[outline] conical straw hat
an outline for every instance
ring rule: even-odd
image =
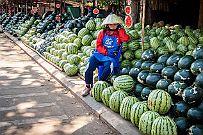
[[[111,14],[107,16],[103,22],[102,25],[113,24],[123,24],[124,23],[120,17],[114,14]]]

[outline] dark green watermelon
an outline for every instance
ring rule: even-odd
[[[168,66],[164,68],[163,68],[161,72],[161,75],[166,79],[168,79],[173,80],[174,78],[175,73],[178,71],[178,68],[174,66]]]
[[[195,123],[201,124],[199,123],[203,124],[203,111],[201,109],[194,107],[196,108],[190,108],[187,113],[187,117],[189,120],[191,122],[197,124]]]
[[[195,59],[203,59],[203,47],[199,46],[200,47],[195,48],[192,54]]]
[[[189,87],[188,87],[185,89],[184,90],[182,96],[184,101],[189,104],[195,104],[193,105],[200,103],[202,100],[203,94],[203,90],[201,88],[194,86],[193,87],[191,86]]]
[[[157,63],[163,63],[165,66],[166,62],[170,56],[169,54],[165,54],[163,55],[162,55],[158,58]]]
[[[171,84],[171,80],[167,79],[161,79],[157,82],[156,87],[157,89],[161,89],[167,91],[168,90],[168,86]]]
[[[181,54],[174,54],[170,56],[166,62],[166,65],[170,66],[174,66],[178,65],[178,63],[182,56]]]
[[[135,95],[140,97],[141,96],[141,92],[145,86],[141,84],[136,84],[134,88],[134,93]]]
[[[156,59],[156,56],[154,51],[150,49],[146,50],[142,53],[141,59],[145,61],[147,61],[151,60],[152,61]]]
[[[131,68],[129,72],[129,74],[132,78],[137,79],[137,77],[139,73],[141,70],[138,68]]]
[[[162,63],[155,63],[150,66],[150,71],[153,73],[161,73],[162,69],[164,68],[164,64]]]
[[[151,61],[144,61],[141,66],[141,69],[144,70],[150,70],[150,66],[154,63]]]
[[[143,62],[142,60],[138,60],[135,64],[134,66],[135,68],[139,68],[140,69]]]
[[[152,91],[152,89],[148,87],[146,87],[142,89],[141,93],[141,97],[143,100],[147,100],[149,95]]]
[[[174,120],[176,124],[177,128],[177,131],[179,135],[186,135],[187,133],[187,129],[189,125],[187,119],[184,117],[176,117],[178,118],[174,118],[176,119]]]
[[[203,89],[203,73],[199,73],[201,74],[198,74],[195,80],[195,84],[199,87]]]
[[[203,101],[199,104],[198,108],[202,110],[203,112]]]
[[[142,70],[138,75],[137,79],[139,83],[140,82],[142,84],[146,84],[146,79],[149,73],[149,70]]]
[[[202,72],[203,72],[203,59],[199,59],[195,61],[191,64],[191,69],[190,67],[191,72],[195,75],[197,75]]]
[[[175,103],[173,107],[174,115],[177,117],[187,117],[187,113],[190,108],[188,104],[183,101],[178,101],[180,102]]]
[[[149,73],[146,79],[146,84],[150,87],[155,88],[157,83],[161,78],[161,75],[158,73]]]
[[[173,98],[182,99],[182,94],[184,90],[187,86],[188,85],[183,82],[175,81],[171,83],[168,87],[168,92]]]
[[[187,131],[189,132],[186,134],[191,135],[203,135],[203,125],[197,125],[199,124],[195,125],[192,125]]]
[[[174,81],[180,81],[184,82],[189,85],[193,84],[195,78],[193,74],[191,73],[189,69],[182,69],[177,72],[176,73],[174,76]]]
[[[194,61],[194,58],[190,55],[185,55],[187,56],[183,56],[179,61],[178,64],[178,68],[183,69],[190,69],[191,65]]]
[[[128,75],[130,71],[130,68],[122,68],[120,72],[121,75]]]

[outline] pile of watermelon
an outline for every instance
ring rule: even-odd
[[[131,39],[128,43],[123,43],[122,55],[120,60],[121,66],[120,75],[112,76],[107,82],[101,81],[97,81],[91,91],[93,97],[97,102],[102,102],[113,111],[119,113],[123,118],[132,122],[143,134],[154,135],[181,135],[186,134],[203,135],[203,44],[203,32],[199,29],[194,30],[188,26],[182,29],[180,25],[170,26],[154,27],[146,26],[145,29],[143,52],[142,53],[141,30],[141,23],[136,23],[133,28],[128,28],[124,26]],[[91,55],[95,48],[97,35],[103,28],[101,25],[103,18],[90,18],[86,17],[73,20],[68,20],[64,28],[59,29],[53,20],[53,14],[42,19],[27,16],[18,18],[21,14],[13,17],[9,17],[4,13],[0,18],[3,28],[15,34],[26,44],[32,47],[42,54],[47,59],[62,69],[69,76],[80,74],[84,76],[85,67]],[[11,26],[15,21],[18,25],[14,25],[14,32]],[[97,79],[97,70],[94,74],[95,80]]]

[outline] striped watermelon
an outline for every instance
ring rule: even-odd
[[[79,47],[77,48],[81,48],[82,44],[82,39],[80,38],[76,38],[73,43],[74,43]]]
[[[78,46],[76,44],[72,43],[68,43],[67,47],[66,45],[66,50],[68,54],[77,54],[78,52]]]
[[[115,91],[110,97],[109,103],[109,107],[115,112],[119,112],[120,110],[120,106],[124,98],[128,96],[128,95],[125,91],[117,90],[119,91]]]
[[[182,45],[188,46],[190,43],[190,41],[187,36],[184,36],[182,37],[178,40],[179,45],[180,44],[184,44]]]
[[[90,35],[85,35],[82,39],[82,44],[86,46],[92,45],[91,44],[92,40],[93,42],[93,37]]]
[[[138,41],[133,41],[128,44],[128,48],[132,51],[136,51],[140,46]]]
[[[171,107],[172,101],[171,97],[166,91],[158,89],[155,89],[157,90],[153,90],[149,95],[148,100],[148,107],[151,111],[155,111],[161,114],[164,114],[168,112]]]
[[[63,68],[64,65],[67,64],[67,60],[61,60],[59,63],[59,67]]]
[[[66,63],[68,64],[65,64],[63,68],[64,68],[65,73],[69,76],[73,76],[77,74],[78,70],[77,66],[72,64]]]
[[[144,134],[150,135],[151,133],[152,125],[155,119],[159,117],[160,115],[156,112],[150,111],[146,111],[148,112],[144,112],[141,116],[139,122],[139,130]]]
[[[95,100],[99,102],[100,101],[102,101],[102,94],[103,90],[109,86],[109,84],[107,82],[103,81],[97,81],[94,85],[92,91],[91,89],[91,93]]]
[[[153,123],[152,126],[151,135],[177,135],[177,128],[176,124],[172,119],[167,116],[163,117],[165,116],[161,116],[157,118],[156,118]]]
[[[76,54],[72,54],[74,55],[71,55],[70,59],[67,59],[67,61],[71,64],[79,65],[78,64],[80,63],[81,59],[81,57]]]
[[[129,97],[125,97],[122,102],[120,108],[120,114],[124,119],[129,120],[130,120],[130,118],[131,108],[134,103],[138,102],[138,99],[136,97],[128,96]]]
[[[160,40],[156,37],[154,37],[150,39],[150,44],[153,49],[157,49],[160,45],[161,46]]]
[[[68,43],[73,43],[73,42],[77,37],[77,35],[75,34],[70,34],[68,37]],[[67,43],[66,41],[65,43]]]
[[[133,60],[134,58],[134,54],[132,50],[126,50],[128,51],[124,52],[123,57],[128,60]]]
[[[134,125],[139,126],[139,121],[141,116],[144,112],[148,111],[147,103],[145,102],[138,102],[134,104],[131,109],[131,115],[130,119],[131,121]]]
[[[130,92],[132,89],[134,85],[134,81],[132,77],[128,75],[123,75],[119,76],[114,80],[113,85],[114,89],[117,90],[122,90],[128,92]]]
[[[90,20],[86,23],[85,27],[90,31],[94,31],[96,27],[96,22],[95,24],[94,20]]]
[[[109,106],[109,101],[110,97],[115,90],[114,89],[111,85],[110,87],[105,88],[102,92],[102,102],[107,106]]]
[[[86,28],[82,28],[78,33],[78,37],[83,38],[84,36],[89,34],[90,33],[88,29]]]

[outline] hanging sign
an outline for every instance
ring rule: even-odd
[[[131,5],[131,0],[127,0],[127,5]]]
[[[60,4],[56,4],[56,8],[60,8]]]
[[[56,19],[59,23],[61,19],[60,16],[57,16]]]
[[[99,9],[97,8],[96,7],[93,11],[94,14],[99,14]]]
[[[35,15],[33,14],[35,14],[34,10],[31,10],[31,14]]]
[[[128,15],[130,15],[132,10],[131,11],[131,6],[126,6],[125,9],[125,13]]]
[[[125,23],[128,28],[131,28],[133,24],[133,21],[131,16],[129,15],[127,15],[125,19]]]

